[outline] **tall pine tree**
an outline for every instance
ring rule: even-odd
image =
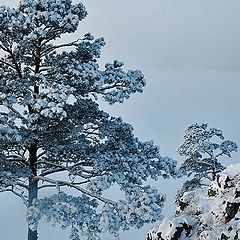
[[[99,108],[97,101],[100,98],[112,104],[121,103],[133,93],[142,92],[145,82],[143,74],[139,71],[123,71],[123,62],[115,61],[111,64],[106,64],[105,69],[100,70],[96,60],[100,57],[101,48],[105,45],[103,38],[96,39],[89,33],[71,42],[57,44],[55,40],[76,31],[80,22],[86,17],[87,13],[83,4],[72,4],[71,0],[22,0],[17,8],[0,7],[0,48],[3,52],[0,62],[0,192],[9,191],[21,198],[27,208],[28,240],[37,240],[37,224],[41,219],[60,224],[63,228],[71,226],[71,239],[78,239],[79,232],[89,239],[97,239],[98,234],[107,231],[114,234],[121,229],[125,230],[131,227],[140,227],[147,222],[153,222],[159,218],[164,200],[164,195],[158,193],[154,188],[144,185],[144,181],[148,178],[175,176],[175,162],[168,158],[160,155],[158,148],[151,142],[141,142],[133,134],[133,127],[119,118],[113,117]],[[117,184],[124,196],[120,201],[114,201],[105,197],[104,191]],[[55,189],[55,194],[45,197],[40,191],[47,188]],[[76,190],[76,195],[72,192],[68,188]]]

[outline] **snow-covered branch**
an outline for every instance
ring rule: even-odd
[[[27,197],[22,194],[23,193],[18,193],[18,192],[14,190],[14,188],[9,189],[9,188],[2,190],[5,192],[11,192],[16,196],[20,198],[21,198],[21,199],[26,207],[28,206],[28,204]]]
[[[10,110],[15,113],[18,117],[24,121],[26,121],[26,118],[18,111],[10,104],[6,104],[5,106]]]
[[[47,55],[51,52],[56,50],[57,49],[66,47],[77,46],[79,41],[83,40],[79,38],[79,39],[76,40],[71,42],[62,44],[49,47],[42,51],[41,52],[41,57],[43,57]],[[47,43],[43,43],[42,45],[46,44]]]
[[[81,187],[76,185],[71,182],[60,180],[53,180],[53,179],[41,176],[35,176],[34,179],[36,180],[40,180],[45,181],[51,183],[56,185],[54,186],[67,186],[71,188],[73,188],[87,195],[97,199],[103,202],[104,203],[108,203],[115,206],[116,204],[117,203],[109,199],[102,197],[91,192]]]
[[[45,184],[43,185],[38,187],[39,190],[44,188],[48,188],[51,187],[49,188],[53,187],[56,188],[56,184]],[[71,182],[71,184],[76,185],[80,185],[85,184],[90,182],[90,180],[85,180],[87,181],[75,182]],[[65,182],[64,184],[62,183],[63,184],[58,184],[59,187],[64,186],[65,186]]]
[[[6,65],[15,70],[15,66],[9,63],[8,62],[1,59],[0,58],[0,63],[2,63]]]
[[[42,172],[40,175],[40,176],[44,176],[60,172],[66,171],[70,171],[70,169],[68,167],[64,166],[63,165],[48,161],[44,160],[41,160],[36,163],[39,164],[49,165],[56,168],[52,169],[50,169]]]

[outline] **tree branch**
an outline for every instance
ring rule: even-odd
[[[216,158],[223,155],[224,153],[225,152],[221,152],[214,157]]]
[[[79,39],[76,40],[69,43],[62,44],[60,45],[50,47],[42,51],[41,56],[41,57],[45,56],[51,52],[55,50],[60,48],[65,47],[77,46],[77,43],[81,40],[83,40],[79,38]]]
[[[13,189],[6,189],[3,191],[7,192],[11,192],[18,197],[21,198],[25,206],[27,207],[28,205],[27,199],[21,194],[17,192]]]
[[[14,66],[11,64],[1,59],[0,58],[0,62],[10,67],[15,70],[16,70]]]
[[[37,158],[39,159],[46,154],[46,151],[41,152],[40,154],[38,154]],[[39,162],[39,161],[38,160],[38,162]]]
[[[19,118],[25,121],[26,121],[26,118],[19,112],[9,104],[8,103],[6,107],[13,112],[16,113]]]
[[[125,85],[122,83],[115,83],[109,86],[104,87],[100,89],[95,89],[89,90],[89,93],[93,93],[104,94],[103,90],[104,91],[119,87],[123,87]]]
[[[38,161],[37,164],[44,164],[53,166],[65,169],[66,170],[68,170],[67,167],[65,167],[60,164],[55,163],[44,160],[40,160],[42,161]]]
[[[5,48],[1,47],[3,50],[10,54],[11,57],[14,65],[16,67],[14,67],[18,74],[19,78],[22,78],[22,75],[21,68],[18,63],[11,49],[9,48]]]
[[[201,159],[203,160],[196,160],[197,163],[205,164],[212,167],[214,165],[210,163],[203,161],[206,159]],[[211,158],[211,160],[212,160],[212,159]]]
[[[39,176],[43,176],[43,177],[48,175],[60,172],[68,171],[66,169],[60,168],[56,168],[58,169],[54,169],[46,171],[40,174]]]
[[[41,176],[36,176],[32,179],[39,180],[40,180],[48,182],[56,185],[57,186],[61,186],[59,185],[65,186],[69,186],[67,187],[73,188],[83,193],[84,194],[88,195],[99,200],[104,203],[108,203],[114,206],[116,205],[116,202],[113,201],[109,199],[102,197],[91,192],[79,186],[77,186],[70,182],[66,181],[59,180],[55,180]]]
[[[20,157],[16,155],[7,155],[5,156],[8,161],[17,161],[24,162],[27,160],[24,158]]]
[[[37,188],[40,189],[52,187],[56,187],[56,185],[54,184],[45,184],[47,185],[43,185]],[[78,185],[85,184],[90,182],[90,180],[85,180],[87,181],[77,182],[70,182],[74,185]],[[58,184],[58,186],[65,186],[65,184]]]
[[[40,176],[44,176],[59,172],[66,171],[72,172],[71,171],[72,169],[80,165],[85,166],[91,167],[94,165],[90,162],[79,162],[71,166],[67,167],[60,164],[55,163],[44,160],[40,160],[42,161],[38,161],[37,164],[43,164],[50,165],[56,167],[55,169],[51,169],[44,172],[40,174]],[[85,169],[81,169],[82,172],[84,172],[89,175],[90,174],[92,175],[90,176],[94,176],[93,172],[89,170]],[[89,177],[89,176],[78,175],[84,178]]]
[[[40,174],[40,176],[44,176],[55,173],[63,171],[70,171],[70,169],[66,167],[56,163],[48,162],[50,161],[40,160],[42,161],[38,161],[37,164],[43,164],[50,165],[58,168],[54,169],[48,170]]]
[[[20,182],[17,182],[17,185],[27,190],[29,190],[29,189],[28,185],[26,185]]]

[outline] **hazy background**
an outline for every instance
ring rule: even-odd
[[[160,147],[162,155],[169,155],[180,162],[183,161],[176,152],[177,146],[181,143],[184,130],[189,124],[207,122],[210,127],[222,128],[227,139],[235,141],[240,147],[240,128],[239,124],[240,114],[240,45],[240,0],[234,0],[135,0],[85,0],[84,3],[90,15],[81,24],[76,37],[82,36],[85,32],[91,32],[97,37],[104,36],[107,44],[103,50],[102,57],[100,61],[102,65],[115,59],[124,61],[127,69],[139,69],[143,71],[147,80],[147,86],[142,94],[137,94],[123,104],[110,106],[103,104],[103,108],[115,115],[122,116],[124,120],[132,124],[135,129],[135,134],[143,140],[153,139]],[[25,210],[19,200],[7,194],[0,194],[0,240],[26,240]],[[163,211],[164,215],[171,215],[174,211],[173,198],[180,185],[179,181],[158,181],[156,185],[160,191],[167,193],[168,200]],[[66,240],[68,235],[68,231],[62,231],[42,223],[40,227],[40,240],[47,240],[51,239]],[[144,240],[147,232],[151,226],[147,226],[140,230],[131,230],[121,234],[123,240]],[[234,154],[232,159],[221,160],[224,163],[239,162],[240,152]],[[10,0],[0,1],[0,5],[16,5],[17,1]],[[103,240],[111,240],[111,237],[106,236]],[[69,35],[67,41],[74,37]]]

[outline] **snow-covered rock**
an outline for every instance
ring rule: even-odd
[[[216,180],[212,182],[209,186],[202,189],[198,189],[184,194],[181,200],[183,201],[185,207],[179,208],[176,212],[175,216],[171,218],[165,218],[161,223],[158,229],[154,229],[148,233],[147,240],[219,240],[240,240],[240,209],[239,211],[240,203],[240,164],[235,164],[228,167],[218,175]]]

